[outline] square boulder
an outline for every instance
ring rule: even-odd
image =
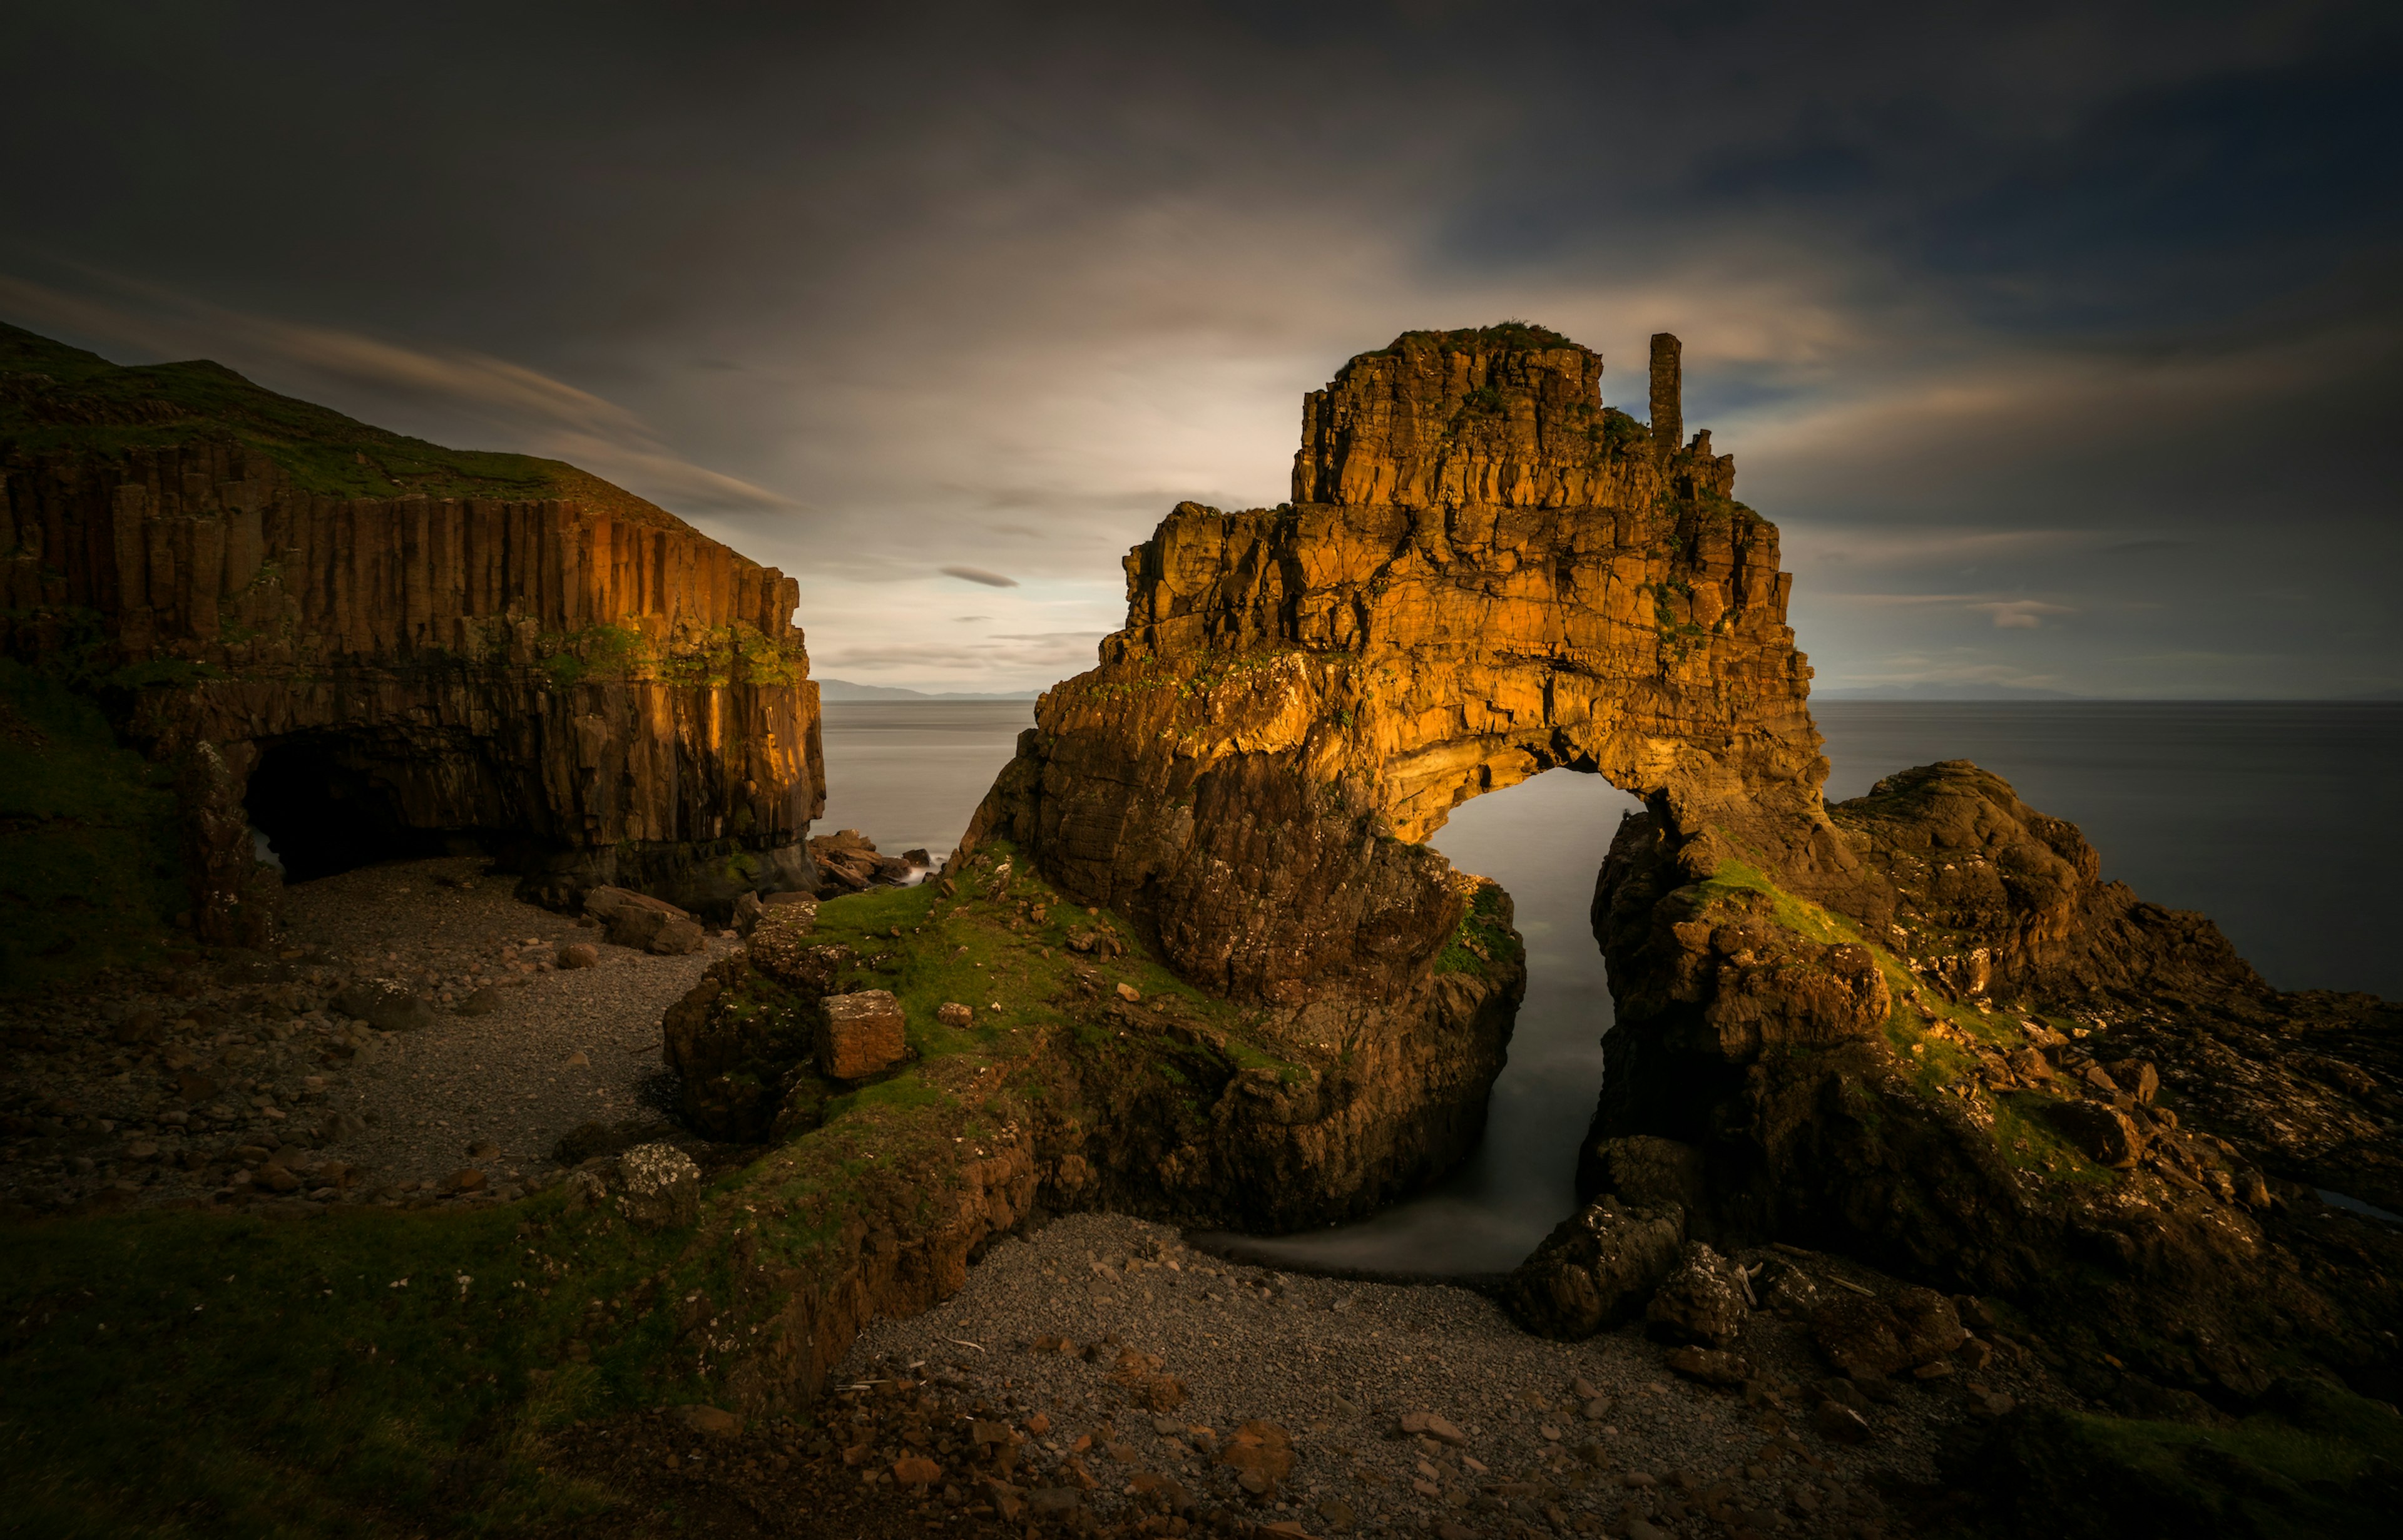
[[[906,1054],[905,1019],[900,1005],[889,991],[872,990],[826,997],[816,1047],[821,1073],[835,1080],[861,1080],[900,1061]]]

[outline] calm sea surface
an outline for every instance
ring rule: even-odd
[[[1968,758],[2009,780],[2027,804],[2077,823],[2101,853],[2104,871],[2157,903],[2207,912],[2275,985],[2367,990],[2403,997],[2403,907],[2390,876],[2403,867],[2403,706],[2390,704],[2077,702],[2038,704],[1822,702],[1813,707],[1833,769],[1827,794],[1839,800],[1862,794],[1882,774],[1942,758]],[[1595,877],[1620,814],[1636,804],[1597,779],[1559,770],[1462,807],[1431,842],[1459,867],[1496,879],[1513,895],[1531,973],[1507,1069],[1493,1089],[1487,1141],[1463,1168],[1424,1196],[1358,1226],[1249,1244],[1266,1260],[1412,1271],[1484,1271],[1510,1268],[1574,1205],[1570,1170],[1602,1076],[1601,1038],[1612,1022],[1606,979],[1587,920]],[[1032,703],[873,703],[827,705],[823,731],[830,795],[822,828],[856,827],[890,853],[920,845],[945,854],[1031,719]]]

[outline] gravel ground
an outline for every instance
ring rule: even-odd
[[[509,879],[481,877],[481,860],[457,857],[378,865],[288,888],[279,951],[207,957],[196,950],[150,970],[118,970],[85,987],[0,1006],[0,1208],[26,1214],[119,1203],[227,1201],[429,1203],[493,1201],[533,1189],[557,1169],[549,1156],[561,1135],[580,1124],[654,1120],[660,1116],[661,1015],[735,941],[713,936],[701,953],[662,958],[606,944],[595,928],[515,899]],[[374,1032],[331,1006],[345,985],[369,977],[402,980],[432,1006],[429,1024],[400,1032]],[[561,971],[554,960],[568,942],[592,944],[598,965]]]
[[[1486,1530],[1488,1521],[1621,1534],[1791,1531],[1852,1535],[1889,1530],[1892,1494],[1934,1484],[1936,1450],[1948,1428],[1970,1416],[1965,1378],[1900,1385],[1870,1415],[1876,1436],[1855,1449],[1811,1432],[1813,1386],[1827,1376],[1802,1328],[1766,1312],[1754,1314],[1739,1349],[1754,1363],[1755,1381],[1742,1391],[1702,1387],[1665,1369],[1660,1348],[1631,1330],[1571,1345],[1524,1335],[1485,1297],[1457,1287],[1346,1282],[1257,1269],[1190,1249],[1174,1230],[1116,1215],[1078,1215],[992,1247],[960,1295],[918,1318],[876,1323],[856,1343],[841,1370],[861,1383],[899,1375],[929,1380],[1024,1427],[1039,1412],[1050,1426],[1028,1444],[1026,1484],[1097,1487],[1086,1501],[1106,1510],[1114,1494],[1133,1501],[1135,1470],[1154,1470],[1188,1486],[1202,1502],[1248,1506],[1262,1522],[1288,1519],[1310,1531]],[[1297,1464],[1274,1493],[1246,1493],[1211,1450],[1254,1418],[1276,1424],[1291,1437]],[[1128,1349],[1155,1358],[1186,1393],[1181,1404],[1157,1412],[1119,1370]],[[1402,1415],[1430,1410],[1449,1421],[1465,1441],[1404,1436]],[[1980,1374],[1978,1393],[2042,1394],[2017,1370]],[[1811,1265],[1854,1279],[1872,1276],[1830,1258]]]
[[[290,889],[285,915],[292,943],[354,969],[402,978],[432,1001],[452,1006],[489,987],[491,1011],[476,1016],[438,1008],[431,1028],[381,1036],[376,1052],[327,1095],[328,1106],[354,1114],[366,1127],[324,1147],[392,1182],[446,1183],[465,1166],[486,1170],[494,1188],[537,1180],[555,1168],[549,1154],[561,1135],[584,1121],[615,1122],[660,1114],[646,1091],[661,1074],[661,1016],[734,941],[713,936],[703,952],[665,958],[605,944],[595,928],[513,898],[507,880],[476,880],[479,861],[426,860],[358,869]],[[551,962],[561,945],[578,942],[597,947],[599,965],[561,971]],[[476,885],[464,891],[445,881],[464,878]]]

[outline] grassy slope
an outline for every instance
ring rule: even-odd
[[[441,498],[573,499],[621,519],[661,528],[689,528],[664,509],[564,462],[509,453],[451,450],[358,422],[332,409],[268,391],[221,365],[205,360],[131,368],[0,323],[0,447],[13,445],[35,453],[171,447],[207,439],[265,451],[303,491],[344,497],[388,497],[416,493]],[[8,376],[45,375],[49,386]]]
[[[166,771],[119,744],[96,705],[51,677],[0,658],[0,994],[37,989],[111,964],[146,961],[160,948],[173,917],[185,904],[173,792]]]
[[[724,1366],[714,1344],[741,1339],[766,1307],[740,1283],[749,1262],[818,1276],[839,1265],[844,1227],[929,1216],[953,1185],[954,1152],[1057,1091],[1045,1045],[1066,1032],[1092,1050],[1169,1066],[1181,1044],[1095,1025],[1077,1011],[1063,945],[1068,926],[1125,923],[1064,904],[1021,871],[998,896],[943,901],[932,888],[876,891],[823,905],[818,934],[863,952],[860,984],[883,983],[904,1002],[914,1059],[896,1075],[826,1103],[824,1126],[715,1179],[695,1230],[646,1236],[600,1213],[569,1214],[559,1190],[508,1206],[459,1213],[345,1209],[290,1220],[202,1210],[90,1215],[21,1225],[0,1237],[12,1261],[0,1276],[0,1445],[18,1481],[15,1533],[64,1535],[404,1534],[441,1526],[507,1534],[561,1525],[614,1499],[545,1472],[546,1436],[569,1421],[668,1401],[712,1398]],[[1230,1032],[1229,1056],[1247,1065],[1285,1066],[1271,1050],[1245,1040],[1243,1015],[1193,991],[1139,950],[1089,964],[1104,984],[1178,997],[1180,1017]],[[940,1027],[934,1011],[954,999],[979,1010],[970,1029]],[[1046,924],[1009,925],[1021,900],[1053,907]],[[720,1328],[692,1332],[694,1296]]]
[[[1892,1005],[1884,1028],[1885,1039],[1922,1093],[1934,1096],[1974,1081],[1976,1063],[1967,1043],[2005,1055],[2026,1042],[2017,1023],[2024,1019],[2041,1019],[2066,1033],[2077,1023],[2007,1002],[1990,1014],[1955,1003],[1924,985],[1888,948],[1866,936],[1851,920],[1783,890],[1757,869],[1743,863],[1726,860],[1694,895],[1696,915],[1715,918],[1726,901],[1758,895],[1770,898],[1774,923],[1819,945],[1857,944],[1869,950],[1888,986]],[[2007,1163],[2072,1182],[2109,1182],[2115,1174],[2087,1158],[2032,1110],[2044,1097],[2035,1091],[1984,1093],[1982,1107],[1993,1115],[1990,1130]]]

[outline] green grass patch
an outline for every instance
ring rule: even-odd
[[[1757,915],[1757,899],[1766,897],[1768,917],[1777,925],[1819,945],[1854,944],[1867,949],[1886,981],[1891,1004],[1882,1033],[1916,1088],[1929,1097],[1951,1095],[1950,1088],[1973,1079],[1978,1062],[1972,1050],[1929,1029],[1936,1021],[1995,1051],[2007,1052],[2025,1041],[2012,1024],[2029,1013],[2007,1006],[1990,1014],[1953,1003],[1924,984],[1890,949],[1867,937],[1850,919],[1785,891],[1757,868],[1737,860],[1721,861],[1709,881],[1696,885],[1694,913],[1704,917],[1715,909]],[[2003,1159],[2016,1167],[2075,1182],[2109,1183],[2118,1174],[2094,1164],[2058,1133],[2038,1109],[2049,1099],[2035,1092],[1981,1093],[1993,1118],[1989,1131]],[[1933,1013],[1934,1022],[1920,1014],[1921,1006]]]
[[[1509,968],[1523,962],[1523,944],[1505,914],[1507,900],[1497,884],[1480,881],[1465,907],[1461,923],[1436,959],[1434,973],[1472,973],[1483,978],[1498,967]]]
[[[2132,1420],[2051,1409],[2031,1413],[1998,1434],[1993,1447],[1980,1453],[1979,1479],[1997,1501],[1957,1528],[1961,1533],[2046,1533],[2077,1537],[2155,1533],[2289,1540],[2328,1536],[2382,1536],[2394,1531],[2395,1472],[2403,1460],[2403,1422],[2391,1408],[2307,1380],[2280,1380],[2259,1409],[2231,1425],[2207,1426]]]
[[[172,920],[187,904],[172,774],[119,743],[98,706],[54,679],[12,660],[0,659],[0,992],[21,992],[88,976],[103,966],[148,961],[170,940]]]
[[[13,1231],[0,1300],[6,1317],[7,1435],[16,1470],[14,1533],[62,1535],[406,1533],[434,1523],[475,1533],[510,1532],[572,1519],[596,1499],[539,1470],[541,1429],[639,1400],[654,1345],[637,1330],[619,1339],[606,1325],[666,1288],[656,1273],[679,1242],[592,1221],[553,1228],[557,1201],[460,1214],[345,1212],[294,1222],[197,1212],[162,1212],[35,1224]],[[590,1362],[575,1363],[569,1344],[586,1340]],[[618,1302],[616,1311],[589,1312],[592,1298]]]

